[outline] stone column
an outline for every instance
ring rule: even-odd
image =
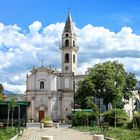
[[[52,98],[50,94],[48,97],[47,103],[48,102],[47,104],[48,108],[47,115],[48,117],[48,115],[51,116],[52,110]]]
[[[31,114],[32,112],[31,118],[34,119],[35,105],[34,107],[35,98],[33,97],[32,96],[31,107],[32,105],[31,110],[32,108]]]

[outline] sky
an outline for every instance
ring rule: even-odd
[[[118,62],[123,64],[127,72],[131,72],[136,74],[136,78],[140,80],[140,0],[67,0],[0,0],[0,83],[3,84],[5,89],[18,93],[24,93],[26,89],[26,74],[32,70],[33,66],[37,67],[41,66],[41,61],[44,60],[44,66],[52,65],[52,68],[60,70],[60,52],[59,47],[61,43],[61,36],[68,13],[68,9],[70,8],[76,34],[77,34],[77,44],[79,48],[78,57],[78,74],[84,74],[88,67],[92,67],[96,64],[108,61],[118,60]]]

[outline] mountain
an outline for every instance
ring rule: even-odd
[[[17,100],[20,99],[22,101],[23,100],[24,102],[25,98],[25,94],[17,94],[13,92],[8,90],[4,90],[4,94],[7,96],[6,100],[10,100],[8,99],[13,98]]]
[[[13,92],[8,90],[4,90],[4,94],[8,95],[11,94],[16,94]]]

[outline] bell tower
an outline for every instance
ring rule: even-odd
[[[76,43],[77,37],[74,31],[73,23],[72,20],[70,12],[68,12],[68,16],[66,20],[65,26],[62,34],[62,38],[61,49],[60,47],[61,51],[61,72],[64,74],[72,74],[73,72],[75,73],[77,69],[77,56],[78,48]]]

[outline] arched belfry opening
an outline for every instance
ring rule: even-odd
[[[75,63],[75,54],[73,54],[73,63]]]
[[[67,40],[69,39],[65,40],[65,46],[68,47],[69,47],[69,40]]]
[[[75,47],[75,40],[73,40],[73,47]]]
[[[65,63],[69,63],[69,54],[67,52],[65,55]]]

